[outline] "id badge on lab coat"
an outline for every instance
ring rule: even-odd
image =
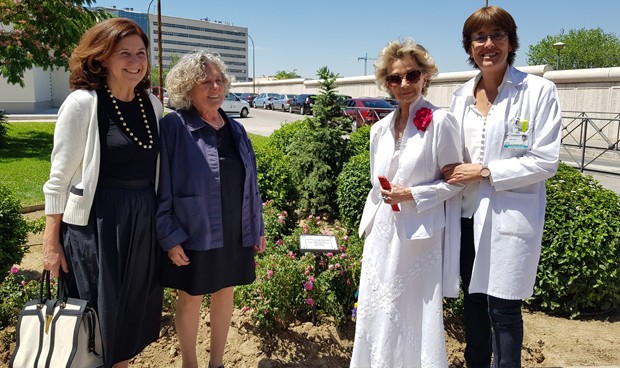
[[[515,134],[515,133],[508,134],[504,142],[503,147],[507,149],[529,149],[529,138],[530,132],[525,132],[523,133],[519,133]]]
[[[530,135],[529,124],[528,120],[522,120],[517,118],[514,123],[509,128],[510,133],[508,133],[504,142],[502,146],[506,149],[529,149]]]

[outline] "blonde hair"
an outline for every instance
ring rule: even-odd
[[[208,65],[215,65],[220,72],[225,86],[225,93],[229,92],[231,85],[231,79],[227,74],[227,67],[221,59],[219,54],[209,52],[205,50],[199,50],[192,53],[184,55],[179,61],[168,73],[166,80],[166,88],[169,94],[169,98],[172,105],[180,109],[188,109],[192,107],[192,103],[190,93],[194,86],[205,79],[205,67]]]
[[[384,86],[388,75],[388,68],[396,61],[406,57],[410,57],[414,59],[424,74],[428,75],[421,91],[422,95],[426,96],[432,77],[438,73],[438,69],[432,57],[424,47],[411,38],[407,37],[403,37],[398,40],[391,41],[380,52],[377,59],[374,64],[375,68],[375,77],[378,88],[387,92],[392,97],[394,97],[389,89]]]

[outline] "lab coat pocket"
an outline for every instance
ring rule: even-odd
[[[500,234],[509,235],[525,238],[531,237],[538,231],[540,220],[538,212],[539,207],[537,203],[538,199],[538,195],[534,193],[520,193],[512,191],[501,191],[496,193],[496,199],[493,203],[493,223],[496,229]]]

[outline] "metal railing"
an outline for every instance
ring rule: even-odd
[[[342,107],[343,116],[348,116],[353,119],[352,126],[352,130],[354,131],[360,126],[366,124],[373,124],[389,114],[392,110],[385,108],[359,107]]]
[[[576,167],[582,172],[586,170],[604,173],[620,175],[620,113],[563,111],[562,148],[561,156],[563,161],[568,164]]]

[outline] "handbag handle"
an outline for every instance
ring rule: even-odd
[[[41,305],[45,304],[46,301],[51,299],[51,294],[50,275],[50,271],[44,269],[41,276],[40,288],[39,297],[39,304]],[[45,289],[45,295],[44,292],[44,287]]]

